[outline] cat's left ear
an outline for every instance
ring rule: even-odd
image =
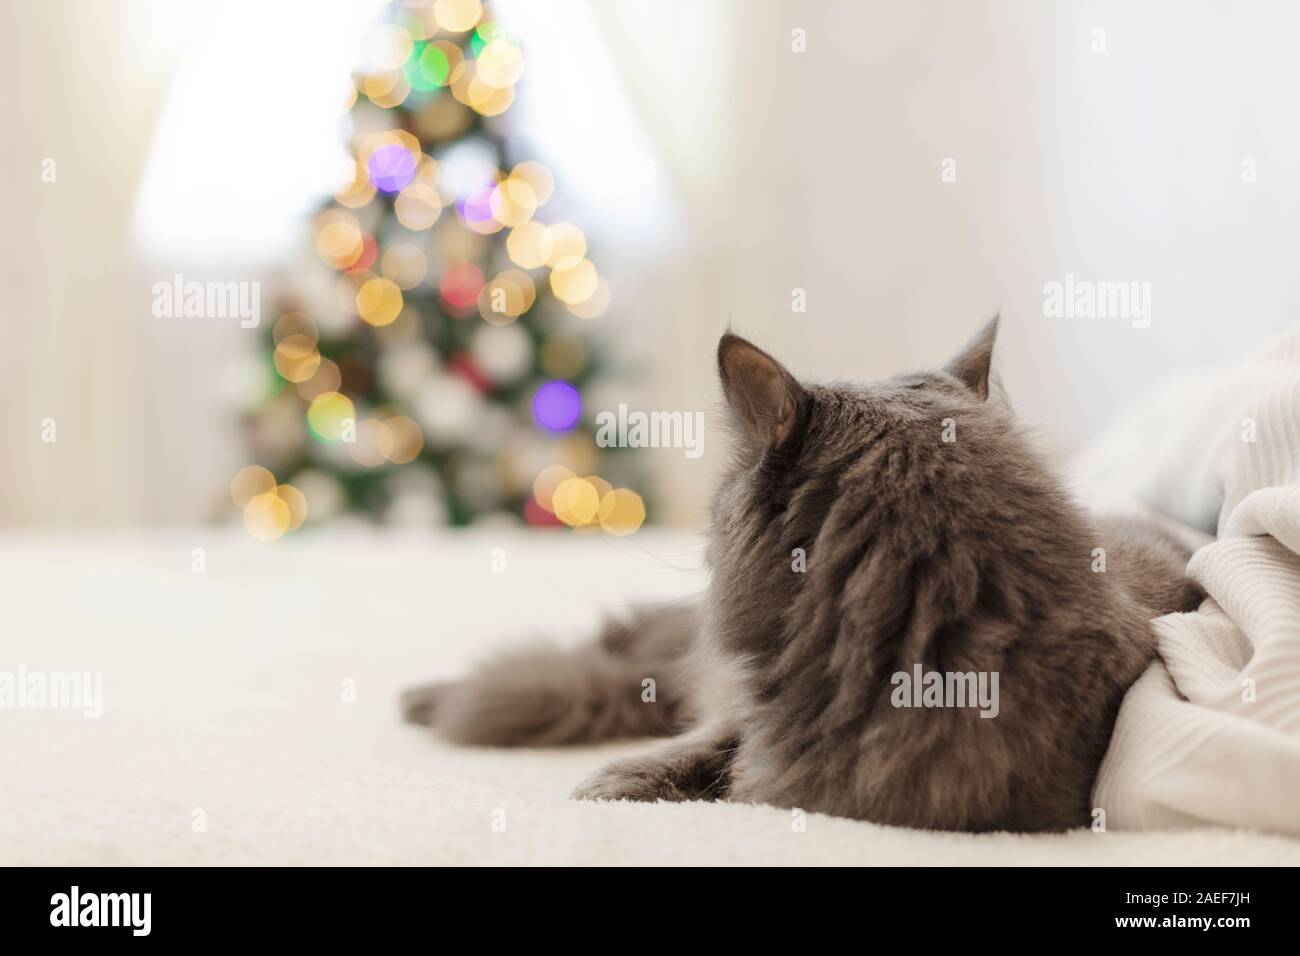
[[[780,446],[796,428],[800,407],[808,397],[806,391],[783,365],[747,340],[728,332],[719,341],[717,356],[720,379],[727,404],[744,433],[761,448]]]
[[[1000,318],[995,315],[943,369],[962,382],[982,400],[987,400],[990,390],[989,383],[993,352]]]

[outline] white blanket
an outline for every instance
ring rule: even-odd
[[[1218,534],[1195,552],[1187,571],[1210,595],[1197,612],[1164,616],[1156,621],[1160,658],[1127,694],[1094,794],[1095,806],[1105,811],[1107,826],[1116,829],[1178,828],[1209,823],[1300,835],[1300,333],[1294,333],[1222,374],[1165,388],[1086,457],[1079,467],[1080,483],[1108,507],[1125,497],[1187,527]]]
[[[88,720],[75,710],[0,708],[0,863],[49,864],[561,864],[1298,864],[1300,840],[1218,827],[1182,832],[1090,832],[1037,836],[926,833],[810,814],[799,829],[788,810],[731,804],[580,803],[566,799],[575,784],[610,758],[646,747],[644,741],[596,748],[509,751],[451,747],[398,719],[396,693],[411,682],[459,674],[477,657],[531,635],[550,634],[573,642],[589,635],[602,615],[627,604],[670,600],[699,590],[699,559],[699,538],[645,531],[628,540],[504,530],[416,537],[330,534],[263,544],[208,528],[165,533],[0,535],[0,575],[5,583],[0,670],[102,671],[104,716]],[[506,573],[493,573],[493,551],[505,548]],[[206,571],[191,570],[198,547],[206,548]]]

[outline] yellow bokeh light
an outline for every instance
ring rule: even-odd
[[[273,540],[282,536],[289,528],[292,518],[289,505],[272,490],[254,497],[244,508],[244,522],[246,530],[255,538],[265,541]]]
[[[565,466],[557,464],[545,467],[537,475],[533,484],[534,499],[541,508],[548,512],[553,512],[553,499],[557,488],[564,481],[575,476],[574,472]]]
[[[312,431],[321,438],[330,441],[336,441],[340,439],[348,422],[355,422],[355,411],[352,401],[340,392],[324,392],[314,398],[308,407],[307,418]]]
[[[350,158],[344,168],[340,186],[334,191],[334,198],[340,205],[355,209],[366,205],[375,197],[376,189],[368,174],[366,166]]]
[[[542,164],[536,161],[530,160],[516,164],[511,173],[511,178],[516,178],[524,180],[532,186],[538,205],[543,205],[550,200],[554,191],[554,179],[549,170]]]
[[[587,320],[598,318],[606,312],[611,302],[612,296],[610,285],[605,278],[599,277],[595,290],[590,297],[583,301],[568,304],[569,311],[579,318]]]
[[[246,507],[251,500],[257,496],[269,492],[275,488],[276,482],[271,472],[262,466],[250,465],[239,470],[230,483],[230,494],[235,504],[241,508]]]
[[[523,54],[517,44],[503,36],[498,36],[486,45],[479,53],[477,59],[478,76],[486,83],[497,88],[513,87],[521,77],[524,66]]]
[[[530,269],[538,268],[546,264],[553,254],[554,242],[548,227],[535,221],[528,221],[514,228],[507,238],[507,252],[512,261],[521,268]]]
[[[396,464],[403,464],[414,460],[423,448],[423,436],[419,425],[410,418],[403,416],[393,416],[386,421],[392,440],[392,446],[388,456],[389,460]]]
[[[566,222],[560,222],[549,227],[552,243],[551,255],[547,258],[547,263],[552,269],[563,270],[572,268],[585,258],[587,250],[587,241],[584,233],[576,225]]]
[[[318,253],[326,263],[339,270],[348,269],[357,262],[364,250],[364,234],[355,216],[342,210],[328,210],[316,218],[315,246]]]
[[[403,103],[411,91],[410,85],[401,70],[390,70],[367,75],[362,82],[362,90],[375,105],[384,108],[393,108]]]
[[[619,536],[630,535],[641,527],[646,517],[644,503],[641,497],[630,489],[620,488],[603,495],[598,510],[598,519],[602,527],[606,531]]]
[[[306,497],[299,489],[292,485],[286,484],[281,484],[274,489],[274,493],[287,507],[289,514],[289,522],[286,530],[292,531],[298,529],[305,521],[309,513]]]
[[[572,267],[554,270],[551,274],[550,281],[552,292],[560,300],[571,305],[588,301],[596,291],[599,281],[599,277],[593,264],[588,260],[582,259]]]
[[[521,178],[510,177],[498,183],[491,193],[490,206],[494,218],[503,225],[509,227],[516,227],[530,220],[538,206],[534,189],[531,184]]]
[[[394,321],[400,313],[404,303],[402,291],[395,282],[387,278],[377,277],[366,281],[358,291],[356,297],[357,314],[367,323],[374,326],[384,326]]]
[[[395,205],[395,213],[399,222],[409,230],[418,231],[430,228],[439,218],[442,208],[441,200],[436,188],[417,179],[405,187],[399,192]]]
[[[304,382],[312,378],[320,366],[321,358],[314,339],[302,334],[295,334],[287,337],[280,341],[275,350],[273,360],[278,373],[288,381],[296,384]]]
[[[499,88],[489,85],[477,75],[470,81],[466,95],[470,106],[483,116],[490,117],[501,115],[513,104],[515,97],[514,87]]]
[[[611,493],[614,489],[612,485],[601,477],[594,475],[587,475],[584,480],[593,485],[597,492],[599,498],[602,502],[605,496]]]
[[[552,510],[556,517],[571,527],[579,527],[590,523],[596,519],[600,506],[600,496],[597,487],[586,479],[574,476],[565,479],[558,484],[552,499]]]
[[[433,7],[433,14],[439,27],[452,33],[463,33],[473,28],[481,19],[483,12],[481,0],[435,0]]]

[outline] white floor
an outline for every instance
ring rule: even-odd
[[[105,712],[96,720],[71,709],[0,708],[0,864],[207,864],[770,863],[1300,864],[1300,841],[1226,830],[1139,834],[1079,832],[1051,837],[949,835],[907,831],[812,815],[798,832],[788,810],[724,804],[654,805],[576,803],[565,798],[577,781],[611,756],[643,745],[528,752],[454,749],[399,721],[394,700],[401,686],[456,673],[477,656],[530,634],[581,640],[602,616],[632,602],[648,604],[674,599],[700,588],[698,538],[645,533],[629,538],[484,532],[439,537],[308,536],[262,545],[239,534],[203,529],[188,533],[1,536],[0,672],[103,672]],[[205,549],[206,572],[192,571],[195,548]],[[491,569],[497,548],[504,549],[505,573]]]

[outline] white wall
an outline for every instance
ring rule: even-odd
[[[867,378],[940,362],[996,309],[1004,315],[1001,367],[1011,398],[1056,450],[1073,450],[1161,375],[1215,365],[1300,318],[1300,290],[1291,279],[1300,247],[1300,115],[1294,108],[1300,65],[1294,51],[1300,8],[1282,3],[732,3],[730,25],[715,35],[715,55],[729,59],[721,98],[712,93],[708,58],[672,57],[673,83],[660,85],[662,36],[629,20],[686,23],[690,4],[602,4],[621,29],[611,31],[628,84],[656,101],[646,115],[691,116],[695,128],[726,131],[726,148],[697,152],[688,128],[657,137],[675,158],[688,217],[679,256],[641,280],[642,321],[661,320],[658,408],[703,407],[712,395],[711,345],[728,320],[812,378]],[[1081,279],[1150,281],[1153,307],[1149,329],[1116,319],[1050,319],[1043,316],[1043,285],[1070,272]],[[665,454],[658,458],[676,519],[698,521],[710,481],[700,465]],[[807,289],[808,314],[790,313],[791,288]],[[807,30],[807,53],[790,52],[793,28]],[[957,182],[941,182],[940,162],[956,159]],[[1258,182],[1241,181],[1245,158],[1256,160]],[[1105,52],[1093,52],[1094,29],[1105,30]],[[712,171],[703,183],[691,174],[697,162]]]

